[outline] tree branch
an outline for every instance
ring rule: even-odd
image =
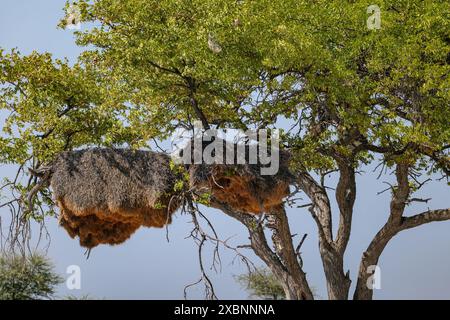
[[[312,293],[306,280],[306,276],[301,267],[297,258],[297,253],[294,248],[288,220],[284,207],[281,206],[269,214],[267,218],[268,222],[267,225],[272,231],[272,239],[275,249],[275,251],[290,275],[294,280],[292,284],[288,286],[289,291],[287,295],[288,299],[299,299],[304,300],[313,298]]]
[[[336,248],[339,254],[343,255],[346,249],[350,236],[354,204],[356,196],[356,190],[355,171],[351,163],[340,160],[338,164],[340,175],[336,190],[336,201],[337,201],[340,213],[340,218],[337,236],[335,242]]]
[[[286,267],[275,252],[273,252],[269,246],[261,223],[259,223],[255,217],[249,214],[238,212],[232,209],[225,203],[219,201],[219,200],[212,198],[210,204],[214,207],[219,209],[226,214],[239,221],[246,226],[249,232],[251,247],[255,253],[269,268],[282,285],[284,290],[287,294],[288,299],[313,299],[313,296],[308,284],[307,284],[305,275],[298,264],[298,269],[302,272],[299,274],[292,274],[290,270]],[[289,232],[289,242],[292,247],[292,239]]]
[[[331,208],[329,199],[325,189],[318,184],[307,171],[297,172],[297,183],[300,189],[302,189],[310,199],[312,203],[309,210],[318,227],[319,235],[319,249],[327,283],[328,297],[333,300],[340,299],[347,299],[351,282],[348,274],[344,274],[343,269],[343,254],[337,251],[333,240]]]
[[[332,220],[330,204],[328,196],[324,188],[321,187],[308,172],[302,171],[297,173],[297,183],[300,189],[309,197],[312,202],[311,206],[310,211],[314,216],[319,228],[319,232],[322,232],[324,239],[329,243],[333,242],[332,227]]]
[[[427,223],[434,222],[450,220],[450,208],[446,208],[448,209],[443,209],[429,210],[425,212],[412,216],[408,217],[404,217],[400,226],[400,230],[404,230],[416,227]]]
[[[199,107],[197,99],[195,98],[196,86],[195,80],[193,78],[188,77],[186,80],[188,85],[189,91],[189,96],[191,104],[192,108],[193,107],[194,111],[201,122],[204,130],[209,130],[210,126],[206,117],[202,110]]]
[[[354,299],[359,300],[368,300],[372,299],[373,291],[368,287],[367,282],[370,276],[367,271],[370,266],[377,264],[380,256],[388,242],[398,233],[406,202],[409,196],[408,166],[404,164],[398,164],[396,168],[397,188],[392,188],[393,192],[390,207],[390,214],[387,222],[378,232],[373,239],[364,253],[361,260],[357,283],[354,295]]]

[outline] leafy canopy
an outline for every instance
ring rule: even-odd
[[[373,1],[277,0],[242,1],[210,0],[81,0],[73,3],[80,8],[83,30],[76,32],[76,43],[86,49],[75,64],[53,59],[49,53],[34,53],[23,57],[18,51],[0,52],[0,110],[7,115],[0,139],[0,162],[22,164],[31,159],[38,164],[49,162],[55,154],[64,150],[93,145],[143,147],[148,146],[150,139],[166,139],[178,126],[189,127],[194,120],[201,120],[205,126],[244,128],[269,128],[285,117],[295,127],[284,135],[284,143],[296,156],[293,165],[301,169],[327,170],[335,168],[337,158],[347,159],[356,165],[372,161],[374,152],[383,154],[387,162],[433,160],[420,162],[425,169],[449,171],[448,145],[450,140],[449,68],[449,8],[446,1],[377,1],[381,11],[381,30],[369,30],[366,26],[367,8]],[[67,22],[63,19],[59,26],[65,28]]]
[[[285,299],[285,293],[281,284],[278,280],[268,269],[262,268],[247,274],[243,274],[236,277],[237,282],[240,284],[250,292],[253,297],[264,299],[271,299],[276,300]]]
[[[53,270],[53,266],[48,259],[44,256],[37,254],[26,257],[10,254],[0,256],[0,300],[24,300],[49,299],[54,295],[56,286],[63,281]]]

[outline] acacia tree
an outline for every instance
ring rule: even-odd
[[[285,298],[285,293],[278,279],[267,269],[258,269],[251,273],[246,274],[242,274],[236,277],[236,279],[244,288],[250,292],[252,296],[257,297],[264,299],[270,299],[277,300]]]
[[[62,278],[54,272],[54,268],[50,260],[44,256],[39,254],[34,254],[30,256],[26,257],[8,254],[2,254],[0,257],[0,300],[28,300],[51,299],[54,297],[56,286],[63,282]]]
[[[283,145],[292,155],[291,168],[296,177],[297,190],[306,194],[310,201],[308,209],[317,225],[320,252],[330,299],[348,299],[351,280],[344,267],[344,256],[350,237],[357,189],[355,175],[362,166],[373,163],[395,172],[396,183],[390,186],[391,198],[389,218],[362,255],[354,299],[371,299],[373,294],[366,284],[369,276],[367,266],[376,265],[386,245],[398,233],[430,222],[450,219],[450,208],[436,209],[409,216],[404,215],[406,206],[415,201],[427,201],[413,196],[432,173],[448,178],[450,170],[449,147],[450,135],[449,74],[449,9],[445,1],[377,1],[382,13],[381,29],[367,29],[367,8],[373,1],[340,1],[262,0],[258,1],[186,0],[155,1],[151,0],[82,0],[75,3],[87,28],[76,32],[76,44],[87,47],[73,67],[66,61],[53,60],[50,54],[21,55],[16,51],[0,54],[1,108],[8,113],[0,140],[0,162],[20,165],[16,179],[6,183],[10,190],[5,206],[27,218],[42,219],[39,209],[43,203],[51,204],[51,195],[36,175],[19,179],[29,166],[35,174],[59,152],[92,145],[144,147],[152,140],[164,140],[178,127],[191,128],[194,120],[200,120],[204,128],[274,128],[280,116],[288,119],[293,127],[282,135]],[[268,213],[263,224],[251,215],[234,210],[212,198],[213,205],[248,227],[252,248],[281,283],[288,299],[313,299],[284,208]],[[324,179],[331,171],[340,176],[334,192],[326,188]],[[331,195],[337,199],[340,221],[332,224]],[[265,229],[272,232],[271,242],[266,238]]]

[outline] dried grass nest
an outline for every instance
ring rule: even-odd
[[[125,241],[141,226],[160,228],[171,222],[171,216],[179,207],[182,201],[179,191],[175,191],[175,184],[182,179],[181,174],[171,169],[171,160],[168,154],[149,151],[122,149],[95,148],[61,153],[53,163],[50,183],[56,204],[60,209],[60,223],[72,238],[79,236],[81,246],[91,248],[101,244],[119,244]],[[287,167],[288,158],[287,153],[281,153],[279,171],[274,175],[261,175],[261,165],[257,164],[234,165],[214,164],[187,165],[191,188],[198,195],[208,193],[215,199],[226,204],[234,210],[251,214],[258,214],[271,211],[282,203],[284,198],[288,195],[291,176]]]
[[[279,175],[273,176],[260,176],[258,166],[246,165],[222,165],[194,165],[190,167],[190,184],[195,187],[198,193],[209,193],[213,198],[221,203],[227,204],[230,208],[243,213],[254,214],[258,215],[267,212],[273,212],[277,207],[283,203],[283,199],[289,195],[289,181],[282,179]]]
[[[261,169],[269,166],[261,164],[257,151],[246,146],[245,151],[245,164],[194,164],[189,166],[190,185],[197,193],[206,192],[210,193],[212,197],[222,203],[227,204],[230,208],[240,212],[252,214],[260,214],[264,212],[270,212],[283,203],[284,198],[290,193],[289,186],[292,180],[292,176],[288,168],[289,156],[288,152],[277,150],[279,157],[278,169],[274,175],[263,174]],[[226,149],[233,149],[233,160],[228,163],[237,163],[237,149],[236,144],[226,142],[222,140],[224,153],[223,156],[223,162],[227,163],[227,158]],[[256,164],[250,164],[250,153],[255,153]]]
[[[50,182],[56,203],[61,210],[60,223],[72,237],[78,236],[81,245],[90,248],[102,243],[113,244],[119,244],[128,239],[140,226],[160,228],[171,222],[171,216],[178,208],[178,200],[172,197],[174,185],[178,178],[176,174],[170,169],[170,159],[168,155],[149,151],[137,151],[121,149],[95,149],[65,152],[59,155],[52,167],[52,174]]]

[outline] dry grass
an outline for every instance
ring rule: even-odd
[[[118,244],[128,239],[140,226],[160,228],[171,222],[171,216],[178,208],[178,202],[172,199],[173,190],[177,177],[170,169],[168,155],[146,151],[117,150],[109,149],[91,149],[62,153],[54,163],[51,183],[56,203],[61,210],[60,223],[72,237],[79,236],[81,246],[92,247],[102,243]]]
[[[103,244],[115,245],[124,242],[141,226],[160,228],[171,222],[171,216],[179,207],[182,196],[180,191],[175,192],[175,185],[182,177],[171,169],[169,155],[148,151],[136,151],[120,149],[101,149],[97,148],[62,153],[53,163],[50,184],[53,190],[55,201],[61,212],[60,223],[67,231],[71,237],[79,237],[81,245],[90,248]],[[190,179],[190,187],[195,194],[208,193],[221,202],[227,203],[232,209],[249,214],[259,214],[272,211],[282,204],[284,199],[289,193],[289,187],[291,176],[287,167],[288,153],[281,153],[280,168],[276,175],[261,175],[261,164],[231,165],[216,164],[208,165],[187,165]]]

